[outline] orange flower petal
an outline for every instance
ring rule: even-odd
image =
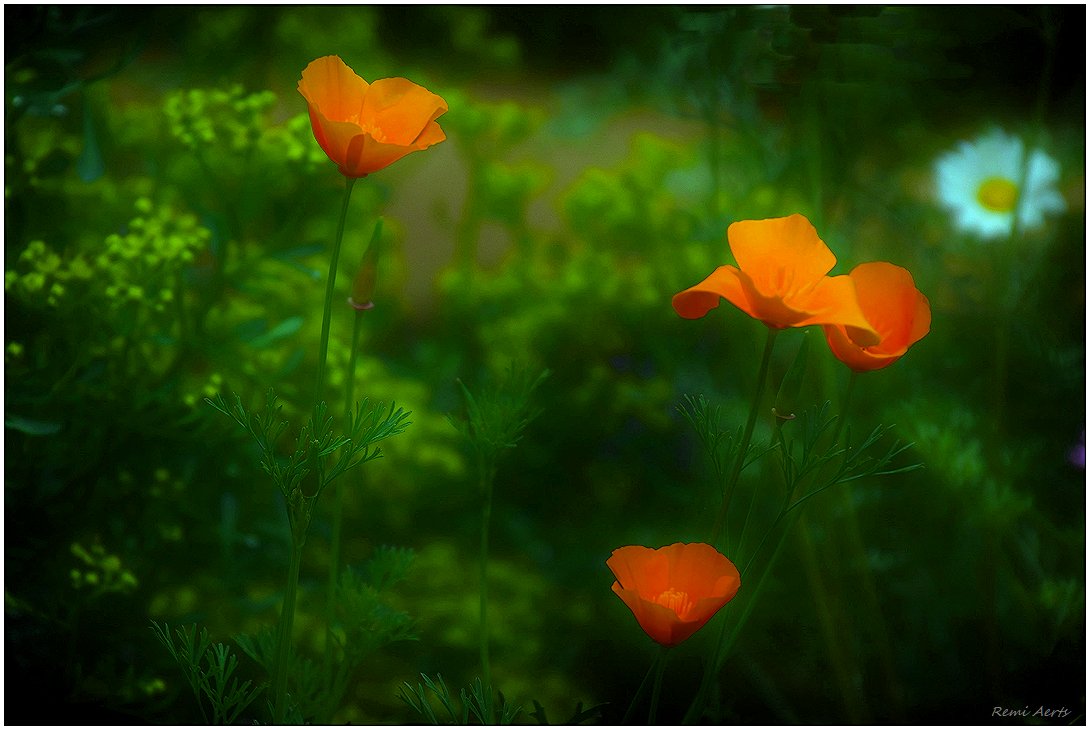
[[[628,606],[645,632],[655,641],[665,646],[673,646],[685,640],[706,623],[718,610],[735,596],[740,586],[740,576],[734,564],[708,544],[699,543],[688,544],[677,543],[656,550],[639,546],[629,546],[616,549],[606,563],[618,579],[611,588]]]
[[[727,234],[730,247],[740,269],[749,276],[758,292],[767,297],[778,297],[788,300],[796,293],[814,284],[832,269],[837,259],[820,238],[812,224],[803,215],[795,214],[781,218],[740,221],[730,224]]]
[[[304,70],[298,85],[298,89],[308,102],[318,108],[325,119],[337,122],[353,121],[358,122],[361,112],[363,100],[369,85],[337,56],[333,55],[314,60]]]
[[[749,303],[742,284],[739,270],[733,266],[726,265],[717,268],[711,275],[698,284],[674,295],[671,302],[679,315],[685,318],[694,319],[705,316],[711,309],[718,307],[720,296],[748,313]]]
[[[910,346],[926,335],[930,328],[931,316],[929,303],[926,297],[916,289],[912,276],[907,270],[886,262],[870,262],[856,267],[850,274],[856,289],[859,303],[878,335],[880,341],[869,344],[859,338],[857,333],[836,325],[826,326],[824,330],[827,342],[835,356],[857,372],[885,368],[905,354]]]
[[[390,78],[374,81],[363,100],[361,117],[371,123],[374,137],[384,143],[407,146],[418,144],[418,139],[431,122],[447,111],[447,104],[441,97],[404,78]]]
[[[370,134],[356,134],[351,140],[344,156],[344,163],[341,167],[342,174],[352,177],[361,177],[384,168],[412,152],[415,148],[377,142]]]
[[[308,107],[314,135],[320,146],[330,159],[343,168],[348,158],[349,146],[354,138],[361,135],[359,124],[332,121],[323,116],[317,105],[310,103]],[[342,169],[342,173],[355,177],[360,176],[351,174]]]
[[[879,337],[859,303],[854,282],[848,275],[825,277],[804,297],[800,297],[797,302],[808,315],[792,326],[841,324],[845,326],[859,342],[873,344],[879,342]]]

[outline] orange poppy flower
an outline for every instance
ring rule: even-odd
[[[821,239],[808,219],[798,213],[784,218],[739,221],[730,225],[727,232],[729,246],[738,264],[721,266],[702,282],[675,295],[671,302],[679,315],[690,319],[701,318],[718,305],[722,297],[749,315],[764,322],[770,328],[800,327],[818,324],[838,324],[850,328],[857,339],[874,344],[878,337],[860,309],[852,281],[848,276],[826,276],[836,263],[836,258]]]
[[[908,348],[928,333],[931,321],[931,313],[928,299],[916,288],[911,274],[903,268],[886,262],[872,262],[859,265],[849,274],[854,283],[861,308],[878,333],[880,342],[869,346],[858,343],[843,326],[829,325],[823,328],[829,347],[837,358],[857,372],[880,369],[890,365],[906,353]]]
[[[441,97],[404,78],[381,79],[369,84],[357,75],[337,56],[327,56],[312,61],[302,73],[297,89],[307,100],[313,132],[318,143],[346,177],[358,178],[382,169],[412,152],[424,149],[445,139],[445,134],[435,120],[447,110],[447,104]]]
[[[611,588],[632,611],[643,630],[656,642],[667,647],[675,646],[688,638],[710,620],[714,614],[735,596],[740,587],[740,575],[733,563],[710,545],[702,543],[676,543],[656,550],[640,546],[626,546],[614,550],[607,563],[617,579]]]

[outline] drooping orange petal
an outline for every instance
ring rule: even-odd
[[[864,343],[878,343],[879,337],[859,303],[854,282],[848,275],[824,277],[810,291],[796,299],[796,304],[808,314],[792,326],[800,326],[836,324],[844,325],[857,340]]]
[[[418,136],[415,141],[414,145],[416,149],[424,149],[445,140],[446,135],[437,122],[431,121]]]
[[[910,346],[917,342],[929,333],[932,318],[930,305],[928,298],[919,291],[918,294],[912,328],[910,329],[908,342]]]
[[[901,267],[885,262],[870,262],[856,267],[850,275],[855,285],[860,305],[879,336],[878,343],[868,343],[858,338],[858,333],[839,326],[824,327],[827,342],[835,356],[854,370],[865,371],[883,368],[898,360],[909,348],[929,331],[931,319],[929,301],[916,288],[910,273]]]
[[[786,300],[789,296],[814,284],[830,271],[836,263],[836,258],[819,236],[811,223],[802,215],[794,214],[783,218],[737,221],[729,226],[727,234],[730,247],[740,269],[748,274],[758,292],[767,297],[780,296]]]
[[[674,309],[681,317],[692,319],[703,317],[712,309],[718,307],[720,297],[725,299],[752,316],[748,298],[743,288],[738,269],[730,265],[719,267],[702,282],[674,295],[672,302]]]
[[[447,111],[447,104],[441,97],[404,78],[389,78],[375,81],[364,98],[361,117],[369,123],[375,132],[376,139],[389,144],[402,145],[417,145],[422,134],[436,118]]]

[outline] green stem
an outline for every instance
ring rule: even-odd
[[[352,191],[356,178],[346,177],[345,192],[329,269],[324,307],[319,356],[316,393],[315,403],[322,403],[323,397],[327,354],[333,295],[343,234]]]
[[[733,491],[743,468],[765,388],[770,361],[778,329],[769,327],[766,338],[753,399],[738,451],[729,476],[725,484],[723,499],[712,533],[711,543],[716,544],[724,529]],[[707,700],[707,696],[722,661],[739,628],[736,624],[728,645],[724,647],[723,642],[727,624],[723,622],[719,637],[714,645],[710,664],[706,667],[697,695],[683,721],[687,724],[697,721],[702,713]],[[780,514],[770,531],[775,528],[784,515]],[[743,525],[742,532],[744,536],[746,526]],[[749,605],[744,616],[748,616]],[[755,595],[749,600],[752,604]],[[782,544],[777,546],[777,553]]]
[[[454,262],[458,269],[468,274],[476,261],[482,222],[476,190],[479,186],[480,171],[484,163],[478,155],[468,150],[469,172],[466,195],[461,218],[456,227]]]
[[[743,468],[765,388],[765,384],[775,340],[780,330],[769,326],[757,379],[757,384],[744,431],[732,469],[724,488],[723,500],[714,525],[710,542],[714,545],[718,542],[725,526],[731,499],[736,484]]]
[[[873,574],[868,563],[860,529],[858,513],[852,495],[852,484],[839,492],[844,515],[844,528],[842,532],[848,543],[850,553],[859,572],[863,587],[863,610],[868,614],[869,622],[876,633],[876,649],[880,659],[890,701],[889,710],[895,721],[904,714],[904,699],[894,660],[887,627]],[[859,375],[853,370],[840,409],[840,424],[846,422],[853,392]],[[839,438],[839,427],[834,437]],[[845,591],[839,591],[843,595],[850,595]]]
[[[661,691],[667,656],[670,647],[662,646],[656,661],[656,667],[650,707],[648,718],[648,725],[654,725],[656,722],[658,707]]]
[[[817,554],[806,520],[800,516],[799,529],[796,533],[804,570],[808,581],[834,680],[840,692],[842,701],[850,723],[854,725],[865,724],[864,719],[869,712],[862,696],[853,690],[854,667],[849,649],[837,634],[837,614],[842,614],[823,577]]]
[[[489,460],[482,458],[480,465],[480,484],[483,496],[479,575],[480,585],[480,655],[482,674],[482,681],[486,692],[492,694],[489,653],[489,638],[487,608],[488,596],[487,568],[488,562],[489,532],[491,515],[493,486],[495,469],[494,464]],[[489,717],[489,723],[492,724],[493,718]]]
[[[629,706],[621,722],[622,726],[631,724],[631,720],[640,698],[642,697],[648,682],[657,666],[658,660],[657,657],[646,673],[631,701]]]
[[[181,269],[175,271],[174,281],[175,287],[174,295],[176,310],[176,315],[178,322],[178,336],[179,350],[184,349],[188,343],[188,329],[186,323],[186,315],[184,297],[185,288]]]
[[[333,689],[333,627],[335,618],[336,592],[339,573],[339,561],[341,549],[342,516],[343,512],[343,495],[342,482],[338,480],[334,486],[331,521],[331,533],[329,567],[327,583],[326,622],[326,631],[323,658],[328,691],[322,724],[329,724],[335,709],[332,705],[335,699],[332,695]],[[350,359],[348,367],[345,413],[350,414],[355,403],[354,392],[356,365],[358,358],[358,346],[362,327],[363,311],[354,309],[355,313]]]
[[[794,498],[799,489],[797,483],[790,493],[786,494],[780,513],[763,537],[741,572],[743,579],[750,575],[770,536],[777,533],[777,529],[786,520],[775,544],[770,557],[763,570],[759,571],[752,590],[746,582],[746,595],[741,614],[730,626],[729,635],[727,617],[723,619],[719,636],[715,643],[711,663],[706,669],[696,696],[683,720],[684,724],[692,724],[698,721],[703,713],[712,684],[719,671],[756,604],[767,577],[782,551],[787,538],[802,512],[792,508],[796,503]],[[857,375],[853,370],[842,404],[842,412],[834,431],[833,444],[837,443],[845,423],[844,415],[854,390]],[[767,363],[761,368],[767,371]],[[770,349],[766,343],[766,350]]]
[[[276,671],[274,682],[274,724],[284,724],[287,707],[287,678],[289,669],[291,650],[291,642],[300,569],[302,549],[302,544],[293,533],[286,588],[279,626]]]
[[[859,373],[853,369],[850,374],[848,384],[841,402],[840,413],[832,438],[832,442],[834,446],[838,443],[848,417],[847,416],[858,379]],[[845,453],[845,459],[848,454]]]
[[[746,590],[744,602],[740,604],[736,601],[729,604],[721,625],[720,634],[715,644],[711,662],[705,671],[698,692],[682,722],[687,725],[697,723],[703,714],[712,685],[720,670],[758,601],[759,597],[766,582],[765,579],[775,564],[786,541],[786,536],[791,530],[800,513],[789,514],[782,512],[768,532],[769,535],[787,517],[787,522],[764,569],[758,573],[755,583],[752,587],[745,579],[752,573],[751,569],[764,544],[763,540],[757,551],[740,573]],[[729,623],[734,614],[728,612],[741,604],[741,614],[733,623]]]

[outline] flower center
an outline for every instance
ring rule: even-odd
[[[1013,211],[1018,197],[1018,188],[1015,182],[1003,177],[992,177],[983,181],[977,192],[977,200],[985,208],[993,212],[1004,213]]]
[[[353,114],[343,121],[359,126],[362,132],[368,134],[377,141],[382,142],[386,142],[386,136],[381,129],[373,124],[361,120],[361,114]]]
[[[672,588],[663,592],[655,599],[655,603],[666,607],[674,611],[682,620],[690,610],[693,604],[687,593],[675,590]]]

